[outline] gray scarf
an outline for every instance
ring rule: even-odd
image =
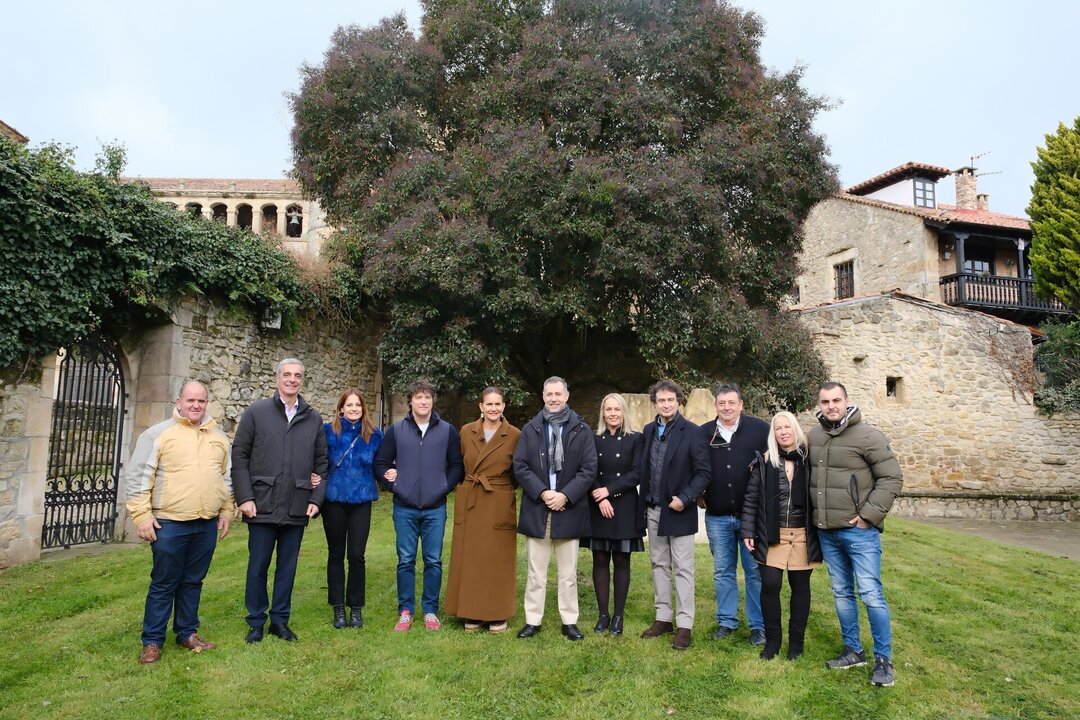
[[[552,439],[550,449],[550,466],[556,472],[561,472],[564,458],[564,443],[561,438],[562,428],[569,421],[571,412],[567,405],[560,412],[553,414],[545,408],[541,412],[544,422],[552,426]]]

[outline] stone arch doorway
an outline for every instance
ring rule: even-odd
[[[115,342],[100,336],[92,336],[80,340],[59,352],[56,367],[48,466],[46,477],[41,548],[52,548],[112,540],[117,514],[116,505],[120,466],[122,433],[126,397],[123,369]]]

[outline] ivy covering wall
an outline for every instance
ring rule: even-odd
[[[267,309],[295,322],[297,310],[310,299],[293,258],[270,239],[181,212],[155,199],[145,184],[120,181],[124,160],[123,148],[105,147],[93,173],[77,172],[71,151],[52,144],[33,150],[0,137],[0,257],[4,270],[0,278],[0,368],[48,353],[96,329],[118,335],[141,322],[160,320],[180,297],[193,294],[213,296],[231,310],[258,316]]]

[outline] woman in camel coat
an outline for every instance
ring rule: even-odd
[[[502,391],[490,386],[483,392],[480,407],[482,418],[463,427],[460,434],[466,476],[456,493],[453,534],[445,607],[448,613],[464,619],[466,631],[479,630],[486,622],[491,632],[504,632],[516,606],[516,500],[511,461],[521,432],[502,417],[504,406]]]

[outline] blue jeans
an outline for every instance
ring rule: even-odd
[[[157,540],[151,543],[153,562],[150,583],[145,605],[142,638],[143,645],[154,644],[163,645],[170,615],[173,615],[173,630],[178,640],[185,640],[199,629],[198,612],[203,581],[208,571],[216,547],[217,537],[217,518],[187,521],[157,520],[161,526],[156,532]]]
[[[705,513],[706,530],[714,562],[714,587],[717,604],[716,620],[721,627],[735,629],[739,626],[738,614],[739,593],[736,569],[738,560],[741,554],[745,585],[745,601],[747,621],[751,629],[764,629],[760,598],[761,590],[761,579],[756,561],[740,540],[741,519],[730,515],[713,515]]]
[[[818,530],[818,536],[828,572],[843,640],[846,646],[861,652],[863,648],[860,636],[859,613],[855,595],[857,591],[866,609],[874,645],[874,655],[891,659],[891,637],[890,614],[883,592],[881,580],[881,544],[879,531],[873,528],[864,529],[854,527],[834,530]]]
[[[442,566],[441,559],[446,516],[446,504],[433,508],[419,509],[393,503],[393,518],[396,532],[398,612],[408,610],[415,615],[415,590],[417,547],[418,541],[421,545],[424,566],[421,605],[423,613],[437,613],[442,577]]]

